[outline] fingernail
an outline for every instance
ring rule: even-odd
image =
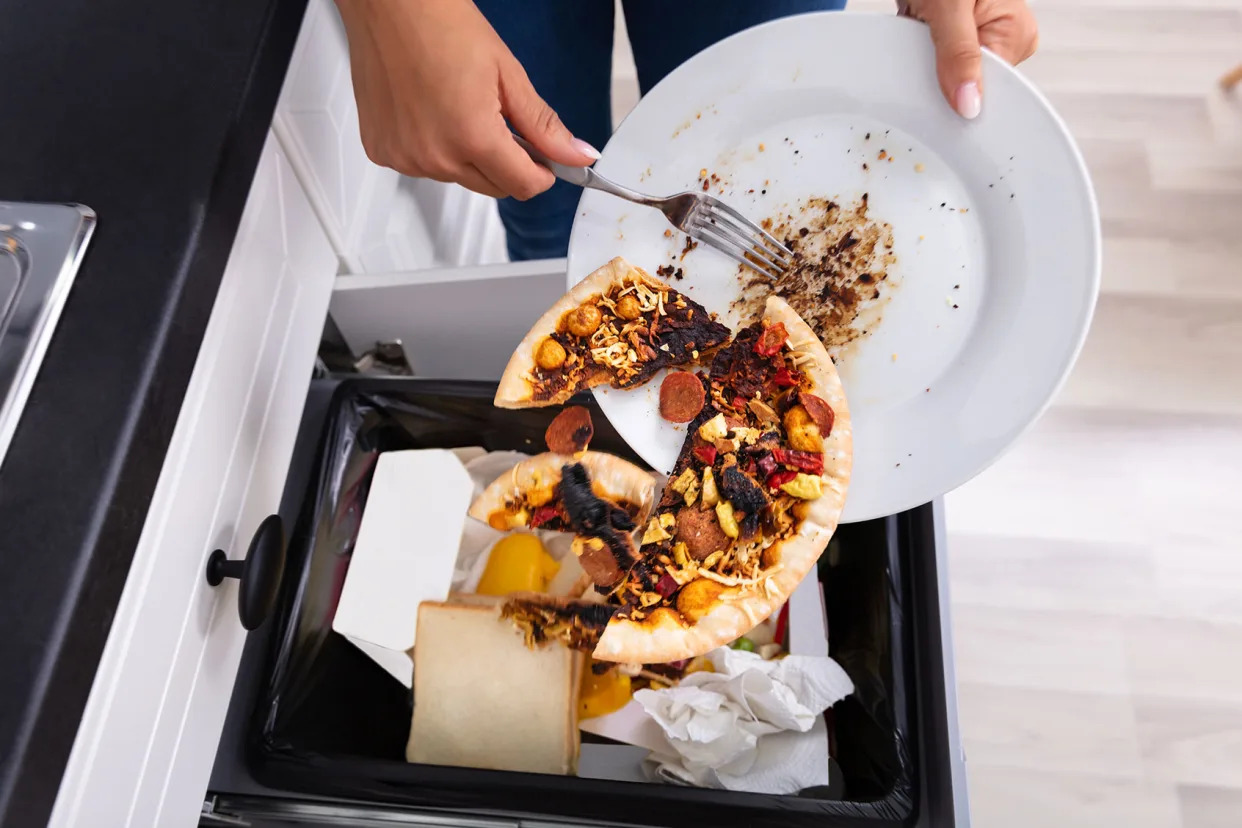
[[[588,157],[593,161],[597,160],[601,157],[601,153],[590,144],[578,138],[574,138],[571,142],[572,146],[580,153]]]
[[[962,84],[958,89],[955,96],[955,107],[958,113],[964,118],[972,120],[978,117],[981,111],[981,96],[977,82],[972,81]]]

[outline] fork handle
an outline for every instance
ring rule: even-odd
[[[639,204],[653,205],[654,200],[642,194],[618,185],[595,172],[592,167],[577,167],[560,164],[549,159],[519,135],[513,134],[514,139],[534,161],[549,169],[557,178],[580,187],[600,190]]]

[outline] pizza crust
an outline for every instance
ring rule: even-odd
[[[536,368],[535,350],[542,341],[555,332],[562,317],[594,297],[602,294],[631,274],[640,275],[648,281],[654,281],[646,273],[634,267],[622,257],[616,257],[584,278],[542,315],[518,345],[505,370],[498,386],[494,401],[496,407],[513,409],[563,404],[583,388],[567,388],[550,399],[538,401],[533,399],[532,383],[528,378]],[[602,374],[592,385],[598,385],[610,381]]]
[[[804,577],[812,570],[838,525],[849,484],[852,466],[852,432],[850,414],[841,381],[827,351],[810,327],[782,298],[772,296],[767,301],[763,320],[770,324],[783,322],[791,349],[811,355],[811,360],[799,366],[811,381],[810,391],[831,404],[835,417],[832,432],[824,441],[825,464],[822,497],[807,503],[805,515],[794,536],[773,544],[781,567],[772,576],[767,589],[761,584],[728,589],[721,594],[720,602],[689,627],[672,611],[655,612],[641,623],[614,617],[604,632],[593,654],[596,660],[626,663],[662,663],[700,656],[746,634],[784,604]]]
[[[624,501],[638,505],[641,509],[636,521],[640,526],[648,520],[655,503],[655,481],[653,476],[632,463],[606,453],[586,451],[579,458],[547,452],[522,461],[490,484],[473,502],[468,512],[470,517],[485,523],[493,513],[503,509],[506,496],[554,486],[560,481],[563,465],[579,462],[585,467],[596,491],[602,491],[607,499]]]

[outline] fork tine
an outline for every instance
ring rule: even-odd
[[[752,255],[782,272],[790,268],[791,263],[783,259],[779,254],[763,244],[752,236],[745,234],[726,216],[714,215],[709,217],[699,219],[730,236],[735,244]]]
[[[752,222],[739,212],[724,202],[713,198],[708,200],[712,208],[719,211],[732,218],[739,223],[750,233],[757,233],[760,237],[768,242],[785,256],[792,260],[793,253],[779,241],[760,226]]]
[[[733,237],[714,225],[701,221],[691,225],[687,231],[692,237],[696,237],[713,248],[729,256],[740,263],[771,279],[778,279],[782,271],[773,271],[771,263],[754,256],[746,256],[750,251],[738,245]]]

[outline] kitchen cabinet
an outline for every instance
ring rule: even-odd
[[[314,447],[295,449],[319,340],[328,310],[353,351],[362,352],[378,341],[401,339],[416,374],[445,379],[496,379],[525,328],[565,289],[564,260],[506,265],[491,203],[448,188],[422,188],[368,162],[360,144],[340,24],[328,0],[312,0],[232,249],[49,824],[56,826],[182,826],[200,819],[247,636],[238,621],[236,583],[210,587],[203,575],[208,557],[217,548],[239,559],[263,518],[278,511],[291,463]],[[940,591],[934,598],[938,646],[917,658],[933,660],[938,681],[921,713],[941,724],[944,761],[922,772],[945,777],[954,801],[939,803],[951,821],[965,825],[964,772],[957,737],[942,524],[935,511],[935,553],[927,562]],[[309,824],[442,824],[517,825],[515,820],[426,817],[406,808],[358,807],[252,790],[265,804],[254,812]],[[227,824],[228,815],[204,816],[205,824]]]

